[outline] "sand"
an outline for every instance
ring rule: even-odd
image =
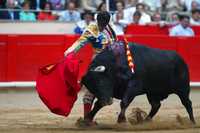
[[[163,101],[161,107],[159,111],[152,121],[150,122],[137,125],[132,125],[128,123],[124,124],[116,124],[117,116],[119,113],[119,100],[114,100],[114,103],[110,106],[105,107],[96,115],[95,119],[98,123],[98,125],[94,127],[88,128],[82,128],[75,126],[76,120],[83,116],[83,112],[82,101],[83,91],[79,93],[79,97],[69,117],[64,117],[56,115],[50,112],[43,103],[42,103],[34,89],[27,88],[22,90],[17,88],[13,89],[0,89],[0,133],[75,133],[103,133],[107,132],[111,133],[116,132],[123,132],[130,133],[128,132],[151,133],[200,133],[200,88],[192,89],[190,97],[193,103],[194,114],[197,124],[195,125],[191,124],[189,120],[188,115],[185,109],[176,95],[170,95],[167,99]],[[145,95],[143,95],[135,98],[129,107],[127,111],[127,115],[129,114],[132,108],[138,107],[147,112],[150,110],[150,106]]]

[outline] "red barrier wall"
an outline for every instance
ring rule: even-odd
[[[2,35],[1,37],[0,35],[0,81],[6,81],[6,77],[7,65],[7,36],[6,35]]]
[[[200,36],[196,37],[177,37],[159,36],[135,36],[131,37],[132,36],[128,37],[128,39],[129,41],[139,43],[139,44],[148,46],[165,50],[173,50],[177,52],[178,52],[179,55],[181,55],[188,65],[189,66],[191,81],[200,81],[200,46],[199,39],[200,41]]]
[[[125,34],[136,35],[164,35],[168,36],[169,34],[169,29],[173,27],[170,25],[168,25],[161,27],[158,25],[148,25],[140,26],[133,24],[131,24],[127,26],[125,30]],[[194,31],[195,35],[200,35],[200,26],[191,26],[191,27]]]
[[[0,35],[0,59],[1,63],[0,68],[0,81],[31,81],[35,80],[37,74],[38,68],[42,66],[47,64],[56,62],[62,59],[64,50],[72,44],[78,37],[74,35]],[[190,70],[191,81],[200,81],[200,47],[199,41],[200,37],[179,37],[157,36],[145,36],[143,35],[137,36],[129,36],[126,38],[130,41],[139,43],[142,45],[146,45],[152,47],[163,49],[172,50],[176,51],[182,56],[189,66]],[[78,53],[77,57],[79,58],[81,67],[80,70],[80,78],[82,74],[83,75],[90,61],[93,52],[91,46],[87,45]]]

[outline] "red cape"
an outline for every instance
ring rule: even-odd
[[[51,64],[43,67],[39,69],[39,73],[36,80],[36,88],[39,95],[39,96],[44,103],[50,110],[52,112],[59,115],[67,116],[69,115],[74,104],[77,98],[77,95],[80,89],[80,85],[78,83],[79,63],[77,59],[75,58],[74,54],[71,54],[68,56],[62,61],[56,64]]]

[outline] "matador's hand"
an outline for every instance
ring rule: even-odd
[[[72,51],[71,52],[68,48],[64,53],[64,55],[65,57],[71,53]]]

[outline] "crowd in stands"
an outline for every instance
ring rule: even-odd
[[[166,25],[170,25],[179,26],[171,30],[170,35],[178,35],[175,31],[188,32],[183,35],[192,36],[195,34],[190,29],[189,25],[200,25],[200,0],[109,0],[109,10],[112,15],[112,23],[114,29],[118,35],[124,34],[124,29],[127,25],[131,24],[146,25],[158,25],[162,26]],[[0,0],[0,20],[4,20],[17,21],[15,20],[24,21],[53,21],[72,22],[76,23],[75,33],[81,34],[86,26],[95,21],[95,17],[97,12],[107,10],[107,6],[105,0]]]

